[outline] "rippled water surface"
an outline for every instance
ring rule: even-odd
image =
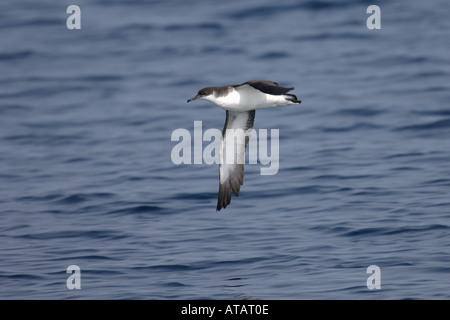
[[[0,299],[450,299],[450,24],[447,1],[381,1],[381,30],[369,30],[366,25],[368,1],[277,1],[102,1],[1,1],[0,12]],[[260,175],[261,164],[246,165],[244,186],[225,211],[216,212],[218,170],[216,165],[175,165],[171,159],[173,129],[182,128],[193,132],[194,121],[203,121],[203,129],[224,127],[225,111],[204,101],[185,104],[202,87],[241,83],[251,79],[270,79],[295,88],[294,93],[304,102],[299,106],[256,111],[255,129],[280,129],[279,172],[275,175]],[[67,8],[72,3],[81,7],[81,30],[66,29]],[[66,289],[68,265],[78,265],[81,270],[81,290]],[[376,264],[381,270],[381,290],[368,290],[366,268]]]

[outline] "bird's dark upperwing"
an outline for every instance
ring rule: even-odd
[[[253,127],[255,115],[255,109],[247,112],[238,112],[226,111],[226,119],[220,143],[219,186],[217,211],[227,207],[231,201],[231,190],[237,197],[241,186],[243,184],[244,170],[245,152],[249,137],[249,132]]]
[[[272,81],[264,80],[251,80],[239,85],[235,85],[236,88],[243,86],[248,85],[264,93],[274,95],[280,95],[285,94],[291,90],[295,89],[293,88],[287,88],[279,86],[278,83]]]

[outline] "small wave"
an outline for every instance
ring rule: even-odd
[[[158,4],[166,3],[168,1],[160,0],[129,0],[125,1],[119,0],[95,0],[96,4],[106,6],[113,6],[111,5],[120,6],[139,6],[137,7],[144,6],[154,6]]]
[[[130,23],[125,26],[121,26],[121,27],[116,29],[115,31],[118,33],[123,32],[121,33],[134,32],[146,32],[152,30],[156,28],[154,25],[146,23]]]
[[[139,205],[135,206],[132,206],[118,210],[110,211],[109,214],[133,214],[152,213],[158,213],[163,211],[164,209],[163,207],[152,205]]]
[[[415,77],[420,78],[426,78],[443,77],[447,77],[448,75],[448,73],[444,71],[440,70],[435,70],[437,71],[421,71],[416,74]]]
[[[382,128],[381,124],[380,126],[372,123],[362,122],[360,123],[356,123],[352,125],[344,127],[322,127],[319,129],[323,132],[347,132],[363,130],[370,130]]]
[[[31,26],[35,27],[46,26],[60,26],[62,22],[63,23],[66,22],[62,19],[61,19],[41,18],[32,20],[24,22],[19,26]]]
[[[322,188],[319,186],[315,185],[311,185],[311,186],[300,187],[294,188],[290,191],[293,193],[298,194],[305,194],[320,193],[322,192]]]
[[[444,120],[439,120],[422,124],[417,124],[409,125],[401,127],[394,129],[396,131],[414,131],[431,130],[442,129],[446,129],[450,128],[450,119],[442,119]]]
[[[319,225],[309,228],[314,231],[320,231],[326,233],[340,234],[349,232],[350,230],[350,228],[346,226],[336,225],[329,226],[327,225]]]
[[[366,180],[366,179],[370,180],[379,177],[375,175],[366,174],[368,175],[348,175],[348,176],[332,174],[327,174],[325,175],[321,175],[311,178],[314,180],[348,180],[361,179]]]
[[[425,232],[441,230],[449,230],[450,226],[439,224],[435,224],[426,226],[421,226],[415,227],[417,226],[395,228],[391,227],[366,228],[362,228],[346,232],[342,234],[343,236],[354,237],[372,235],[393,235],[405,233],[410,233]]]
[[[406,166],[401,166],[399,167],[395,167],[388,169],[391,171],[415,171],[420,170],[420,169],[416,167]]]
[[[18,60],[27,58],[31,57],[34,53],[33,51],[29,50],[26,50],[22,51],[13,52],[5,53],[0,53],[0,61],[5,61]]]
[[[287,52],[279,51],[269,51],[258,56],[257,58],[263,60],[269,60],[276,59],[285,58],[289,57],[289,54]]]
[[[369,188],[365,188],[360,191],[350,194],[350,196],[357,197],[362,196],[381,197],[391,195],[391,196],[397,192],[395,191],[381,188],[373,187],[367,187]],[[363,204],[366,201],[362,201]]]
[[[0,112],[4,115],[8,113],[12,114],[21,112],[24,113],[29,112],[34,109],[30,106],[18,104],[7,104],[3,105],[0,105]]]
[[[417,110],[412,112],[412,113],[422,115],[441,116],[450,116],[450,109],[442,109],[438,110]]]
[[[125,79],[124,77],[120,75],[110,74],[93,74],[95,75],[86,76],[75,78],[73,79],[75,80],[93,82],[107,82],[118,81],[122,81]]]
[[[365,39],[367,38],[367,34],[362,33],[342,32],[340,33],[330,32],[328,33],[322,33],[296,36],[291,39],[294,41],[302,42],[309,41],[320,41],[334,39],[338,40],[347,39]]]
[[[297,166],[293,167],[289,167],[284,169],[284,171],[310,171],[315,169],[314,167],[302,166]]]
[[[382,57],[377,59],[376,61],[381,64],[385,66],[411,65],[424,64],[431,61],[429,56],[416,56],[394,55],[390,55],[392,56]]]
[[[327,10],[336,8],[340,8],[349,7],[358,4],[360,0],[348,1],[323,1],[311,0],[309,1],[304,1],[292,4],[283,4],[279,3],[270,5],[261,5],[253,7],[243,9],[235,11],[228,15],[231,19],[238,19],[260,17],[264,17],[273,16],[282,13],[301,10],[316,11]]]
[[[368,108],[352,108],[350,109],[343,109],[336,111],[336,114],[341,115],[348,116],[369,117],[377,116],[378,115],[384,113],[384,111],[383,110]]]
[[[4,279],[4,280],[8,279],[19,280],[28,280],[26,281],[42,280],[46,278],[35,274],[13,274],[15,273],[11,274],[5,273],[7,274],[0,274],[0,279]]]
[[[223,25],[215,22],[203,22],[205,23],[189,24],[170,24],[168,25],[163,27],[164,32],[165,31],[178,31],[197,30],[211,30],[220,31],[224,30],[224,29]]]
[[[238,19],[258,17],[265,16],[270,16],[278,14],[281,12],[301,9],[298,4],[292,5],[284,5],[278,4],[276,5],[260,6],[249,8],[242,9],[231,13],[227,16],[232,19]]]
[[[146,266],[134,267],[130,269],[137,270],[143,270],[156,271],[154,270],[163,271],[168,271],[173,272],[197,270],[205,268],[205,267],[191,265],[177,264],[162,264],[158,265]]]
[[[73,157],[75,158],[71,158],[64,161],[64,163],[69,163],[67,164],[73,163],[86,162],[90,160],[89,158],[81,157]]]
[[[58,255],[57,257],[50,259],[53,261],[77,261],[81,260],[100,261],[111,260],[115,260],[115,258],[106,256],[105,255],[83,254],[85,255],[75,255],[71,256],[63,255]]]
[[[21,98],[25,97],[32,98],[47,98],[52,96],[56,96],[71,93],[83,92],[92,90],[92,87],[88,85],[59,85],[57,86],[43,86],[35,88],[30,89],[26,89],[19,91],[10,93],[6,93],[0,94],[0,98]]]
[[[72,204],[79,203],[87,201],[87,197],[84,195],[79,194],[75,194],[75,195],[68,196],[63,198],[63,199],[58,200],[57,203],[62,204]]]
[[[12,142],[19,145],[31,145],[58,146],[66,146],[69,144],[76,144],[81,143],[89,138],[80,133],[78,134],[65,134],[47,133],[43,134],[33,133],[23,134],[7,136],[2,139]],[[41,123],[37,123],[35,127],[44,128],[45,124]],[[33,128],[35,124],[27,123],[26,126]]]
[[[427,185],[435,185],[446,186],[450,186],[450,179],[445,179],[440,178],[442,179],[437,179],[426,181],[422,184]]]
[[[302,3],[302,7],[309,10],[316,11],[320,10],[336,8],[339,7],[339,8],[351,6],[358,3],[360,1],[347,1],[343,2],[335,1],[311,0]]]
[[[17,21],[11,21],[8,23],[2,23],[0,26],[1,29],[17,28],[32,27],[34,28],[52,26],[58,26],[65,25],[65,21],[61,19],[41,18],[37,18],[39,19],[35,19],[26,21],[15,20]]]
[[[171,197],[171,199],[175,199],[182,200],[186,199],[193,200],[208,200],[212,198],[216,198],[217,197],[217,193],[215,192],[207,192],[203,193],[178,193]]]
[[[180,282],[169,282],[161,284],[168,287],[175,287],[173,288],[182,287],[188,286],[187,285]]]
[[[402,158],[417,157],[424,156],[424,154],[419,152],[413,152],[409,153],[400,153],[392,155],[390,155],[383,158],[385,159],[391,159]]]
[[[112,240],[116,240],[121,239],[129,237],[116,231],[102,230],[66,230],[63,231],[52,231],[39,233],[19,235],[16,237],[20,238],[34,240],[50,240],[72,238],[76,239],[78,238],[99,239],[106,240],[104,239]]]
[[[64,196],[64,197],[55,201],[55,203],[60,204],[72,204],[81,203],[97,198],[108,198],[115,197],[116,195],[112,193],[91,193],[87,194],[77,193],[78,194],[73,194],[68,196]]]

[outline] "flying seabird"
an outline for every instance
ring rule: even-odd
[[[253,80],[237,85],[229,85],[221,87],[207,87],[200,90],[196,96],[187,100],[189,102],[199,99],[209,101],[226,110],[226,119],[220,142],[219,157],[219,187],[217,207],[217,212],[231,203],[231,191],[237,196],[243,183],[245,151],[248,143],[249,133],[253,127],[256,109],[263,109],[286,105],[300,104],[301,102],[295,95],[287,93],[295,88],[287,88],[279,86],[276,82],[264,80]],[[236,141],[236,152],[231,151],[232,159],[226,156],[226,145],[234,145],[234,141],[227,141],[227,129],[234,129],[234,134],[233,136]]]

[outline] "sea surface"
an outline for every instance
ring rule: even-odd
[[[450,25],[448,1],[294,1],[124,0],[0,1],[0,299],[450,299]],[[255,129],[279,129],[279,171],[274,175],[260,175],[261,163],[245,165],[245,180],[238,198],[233,195],[230,206],[217,213],[218,165],[201,164],[174,164],[171,154],[178,141],[171,141],[173,131],[180,128],[193,133],[194,121],[202,121],[202,129],[222,129],[226,113],[208,101],[185,102],[203,87],[241,83],[253,79],[267,79],[292,88],[303,104],[256,111]],[[81,8],[81,29],[67,29],[67,6],[74,4]],[[367,9],[373,3],[381,8],[381,29],[367,29]],[[79,266],[81,289],[68,289],[69,265]],[[378,265],[381,289],[369,289],[367,267]]]

